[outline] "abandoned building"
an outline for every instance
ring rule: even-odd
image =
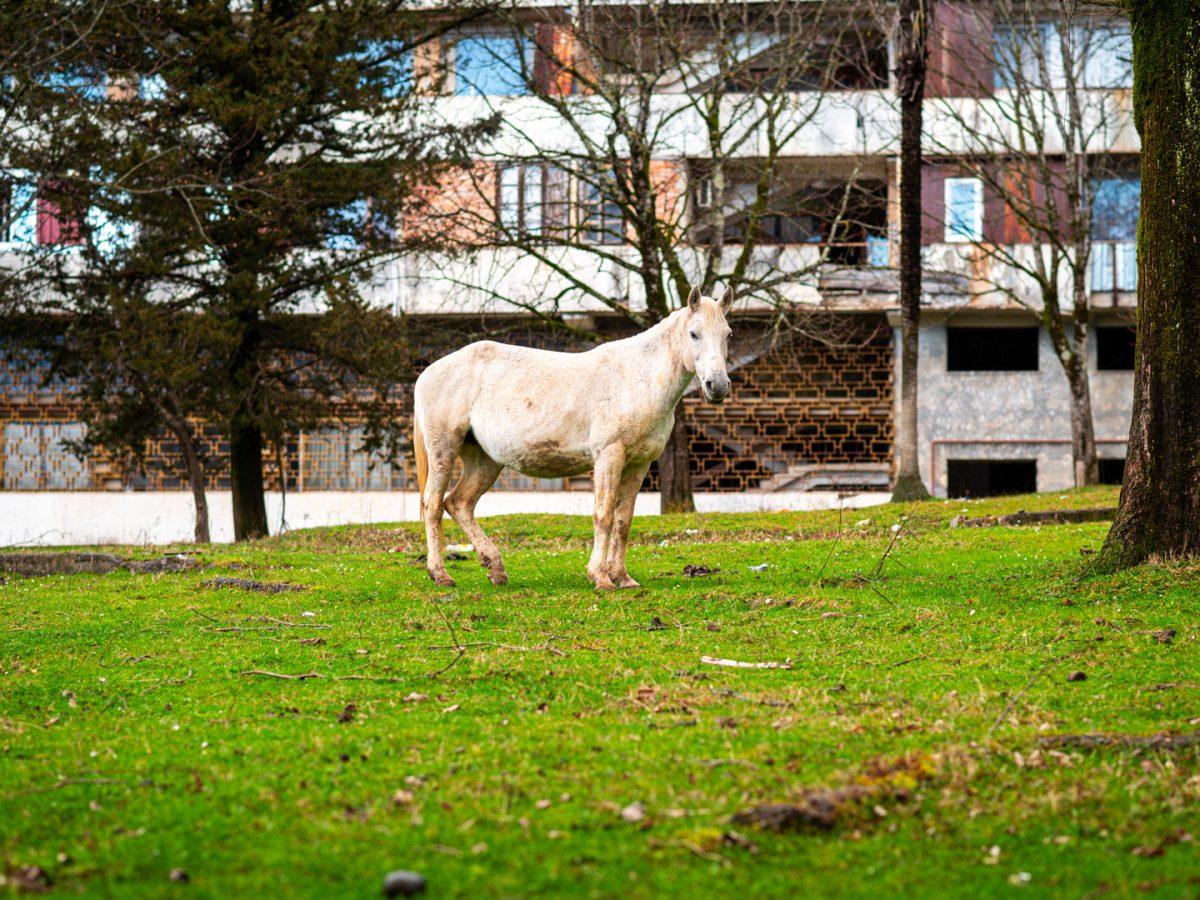
[[[1050,145],[1033,161],[1010,167],[994,143],[984,160],[988,118],[978,111],[1042,76],[1034,88],[1049,97],[1078,79],[1112,120],[1089,135],[1086,153],[1103,160],[1089,186],[1094,210],[1087,233],[1086,289],[1092,327],[1087,363],[1103,482],[1121,480],[1132,397],[1139,142],[1132,123],[1128,24],[1117,17],[1088,22],[1092,40],[1078,72],[1061,58],[1032,68],[1011,49],[1059,43],[1052,23],[1031,22],[1020,35],[988,18],[986,3],[938,2],[925,109],[928,136],[923,180],[925,288],[921,334],[919,440],[922,479],[939,498],[1072,488],[1069,387],[1039,310],[1045,293],[1035,255],[1066,262],[1048,277],[1064,309],[1071,304],[1070,261],[1058,224],[1037,222],[1036,209],[1063,202],[1039,172],[1063,172],[1071,148]],[[802,504],[799,494],[884,499],[895,468],[899,329],[896,288],[898,172],[892,49],[885,33],[864,18],[857,51],[834,66],[792,74],[785,90],[815,101],[780,149],[767,209],[749,218],[762,148],[750,140],[732,154],[718,187],[728,209],[719,238],[726,255],[735,254],[753,229],[752,273],[803,273],[764,294],[744,290],[734,313],[730,401],[713,407],[693,393],[685,398],[694,488],[702,496],[753,497],[759,508]],[[483,336],[581,349],[584,334],[614,337],[632,331],[632,322],[562,278],[565,270],[634,311],[646,301],[629,269],[612,261],[630,253],[629,224],[585,182],[527,146],[532,133],[559,140],[542,122],[547,104],[531,94],[521,72],[536,70],[564,97],[580,92],[565,65],[544,75],[546,47],[576,60],[570,7],[541,19],[531,39],[489,25],[436,41],[420,54],[445,66],[445,76],[426,86],[449,121],[497,109],[508,130],[459,182],[440,186],[427,211],[435,226],[475,232],[499,226],[528,235],[557,227],[574,229],[579,244],[531,253],[516,240],[450,259],[410,256],[385,265],[372,286],[372,300],[437,335],[425,355]],[[173,442],[164,435],[138,467],[114,453],[75,457],[68,444],[82,435],[75,382],[45,379],[45,361],[9,340],[0,349],[0,508],[9,527],[0,531],[0,544],[32,539],[78,516],[119,519],[118,496],[161,495],[149,514],[175,523],[144,534],[166,539],[188,534],[190,501]],[[365,517],[385,520],[416,516],[412,459],[377,459],[361,449],[361,429],[335,423],[291,436],[268,457],[268,490],[286,491],[292,527]],[[687,126],[652,160],[662,199],[686,226],[715,201],[711,161],[693,153]],[[0,202],[0,253],[9,258],[30,244],[49,245],[88,240],[88,230],[61,219],[56,208],[6,183]],[[498,501],[494,509],[587,511],[567,501],[588,479],[537,480],[505,471],[497,488],[527,498]],[[216,533],[228,477],[224,437],[212,428],[205,435]],[[694,233],[693,265],[719,235]],[[554,319],[575,329],[565,335],[541,320]],[[401,232],[431,226],[416,219],[401,223]],[[706,499],[701,508],[739,508]],[[653,469],[643,490],[656,488]]]

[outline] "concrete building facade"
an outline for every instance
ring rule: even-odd
[[[887,70],[892,48],[882,30],[863,43],[862,77],[828,88],[781,148],[781,196],[800,198],[794,210],[781,205],[752,254],[750,276],[802,272],[769,300],[750,291],[735,310],[741,323],[731,352],[734,389],[728,405],[708,408],[694,394],[685,398],[696,484],[711,508],[797,506],[803,493],[833,504],[849,495],[886,495],[893,467],[898,369],[895,278],[898,120]],[[985,4],[940,0],[931,63],[925,203],[926,312],[922,327],[920,450],[922,475],[938,497],[1073,486],[1067,384],[1046,330],[1038,325],[1036,285],[1015,261],[1033,253],[1026,220],[987,181],[970,174],[981,147],[962,122],[986,120],[1014,89],[999,73],[1004,63]],[[536,314],[548,314],[614,336],[630,328],[610,307],[572,286],[564,271],[636,310],[646,299],[619,258],[633,256],[623,222],[604,224],[604,208],[549,162],[573,147],[570,131],[546,125],[547,106],[478,54],[504,45],[499,31],[490,25],[423,47],[413,61],[417,75],[440,59],[450,73],[435,86],[437,114],[453,123],[498,111],[506,125],[466,176],[429,188],[424,206],[399,225],[406,234],[433,227],[472,246],[510,219],[524,227],[579,229],[580,246],[561,245],[542,258],[502,245],[451,258],[405,257],[381,269],[371,291],[375,304],[436,325],[445,335],[502,332],[498,322],[529,322],[517,340],[557,347],[564,339],[536,327]],[[0,521],[25,521],[0,536],[0,542],[98,539],[104,528],[72,531],[66,494],[77,494],[90,522],[105,520],[105,493],[164,493],[184,490],[168,439],[151,449],[144,470],[102,453],[80,459],[66,448],[81,432],[70,383],[42,383],[41,361],[6,343],[0,361]],[[1126,174],[1096,187],[1111,209],[1103,227],[1093,229],[1087,280],[1097,337],[1088,349],[1095,425],[1106,480],[1119,479],[1131,407],[1132,379],[1128,351],[1134,307],[1137,141],[1128,108],[1127,27],[1110,18],[1088,73],[1113,120],[1090,136],[1087,152],[1126,160]],[[352,425],[295,434],[270,457],[269,487],[286,491],[296,515],[271,516],[289,524],[410,517],[411,462],[373,459],[361,451]],[[685,221],[704,202],[706,174],[697,167],[701,122],[685,109],[679,86],[655,98],[670,125],[652,164],[661,202]],[[46,205],[6,196],[2,253],[20,253],[23,244],[84,240]],[[542,481],[506,474],[497,489],[518,492],[496,510],[575,508],[576,501],[544,499],[588,488],[587,478]],[[850,185],[863,202],[850,229],[837,232],[814,204]],[[538,39],[561,59],[576,59],[569,8]],[[779,328],[780,295],[789,310],[838,324],[822,335]],[[187,532],[187,500],[156,502],[155,522],[174,516],[184,524],[153,529],[154,539]],[[219,433],[209,439],[212,490],[228,488]],[[537,70],[563,97],[579,91],[563,67]],[[737,154],[751,173],[762,143],[750,139]],[[1060,160],[1067,151],[1049,134],[1044,155]],[[682,263],[693,273],[703,268],[699,250]],[[114,523],[131,501],[112,499]],[[796,110],[804,109],[806,86],[798,85]],[[396,415],[408,414],[403,390]]]

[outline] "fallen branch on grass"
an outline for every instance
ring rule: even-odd
[[[1052,665],[1065,659],[1065,656],[1059,656],[1051,659],[1033,674],[1021,689],[1008,703],[995,720],[988,732],[987,737],[991,738],[1001,723],[1015,707],[1025,694],[1033,685]]]
[[[300,680],[324,677],[319,673],[311,672],[307,673],[297,674],[278,673],[257,669],[255,670],[249,670],[237,673],[242,676],[262,676],[290,680]]]
[[[750,662],[719,658],[707,656],[702,656],[700,662],[706,664],[735,668],[758,669],[791,669],[793,664],[786,662]]]
[[[473,642],[457,645],[432,645],[425,648],[432,650],[442,650],[446,649],[457,650],[463,650],[474,647],[490,647],[519,652],[549,652],[561,656],[567,655],[562,651],[551,646],[549,642],[539,646],[529,647],[486,641]]]
[[[186,675],[178,679],[168,679],[148,687],[142,691],[143,695],[149,693],[161,687],[168,685],[176,685],[181,684],[193,677],[193,672],[190,668]]]

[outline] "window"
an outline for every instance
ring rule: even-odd
[[[949,242],[969,242],[982,240],[983,226],[983,193],[981,180],[975,178],[946,178],[945,183],[945,228],[944,241]]]
[[[1132,175],[1099,179],[1092,183],[1093,195],[1091,236],[1097,240],[1134,241],[1136,237],[1140,208],[1141,175]]]
[[[968,497],[984,497],[1037,492],[1037,464],[1035,460],[948,460],[947,465],[948,495],[953,498]]]
[[[326,247],[333,250],[354,250],[363,248],[365,237],[385,240],[394,237],[395,231],[387,216],[373,207],[370,198],[361,198],[328,212],[324,240]]]
[[[1102,459],[1099,461],[1099,483],[1106,485],[1119,485],[1123,483],[1126,462],[1125,458]]]
[[[357,60],[362,66],[359,82],[361,87],[378,90],[381,97],[392,99],[403,96],[411,89],[413,82],[413,65],[412,54],[399,41],[368,41],[361,50],[351,54],[347,58]]]
[[[1091,291],[1132,291],[1137,289],[1136,235],[1140,208],[1140,175],[1131,174],[1125,176],[1105,178],[1093,182],[1092,226]]]
[[[1137,291],[1137,266],[1136,245],[1135,241],[1105,241],[1092,243],[1090,291],[1095,292],[1109,292],[1114,291],[1131,293]]]
[[[39,80],[42,85],[58,92],[74,94],[86,100],[93,101],[104,100],[107,94],[105,73],[73,69],[75,70],[50,72],[43,75]]]
[[[1083,59],[1083,82],[1086,87],[1115,89],[1133,86],[1132,59],[1132,42],[1128,23],[1110,22],[1083,32],[1080,37]]]
[[[1039,367],[1038,347],[1040,330],[1036,327],[947,327],[947,371],[1037,371]]]
[[[580,224],[584,241],[597,244],[611,244],[624,243],[625,231],[623,215],[619,204],[601,195],[601,188],[595,182],[581,180],[579,184]]]
[[[993,84],[996,89],[1064,88],[1068,82],[1068,70],[1078,76],[1078,85],[1087,88],[1115,89],[1132,86],[1132,45],[1128,24],[1109,20],[1077,26],[1071,29],[1065,42],[1066,56],[1064,64],[1064,43],[1060,28],[1055,23],[1041,23],[1036,25],[998,26],[993,32]]]
[[[512,238],[550,233],[566,226],[567,212],[566,194],[567,172],[553,164],[527,163],[500,168],[498,179],[497,200],[498,222],[503,237]]]
[[[528,93],[527,79],[533,74],[533,43],[527,39],[502,34],[462,36],[456,43],[454,53],[455,93],[461,95],[481,95],[488,96],[521,95]]]
[[[1097,360],[1097,369],[1105,371],[1130,371],[1134,370],[1136,330],[1131,326],[1120,326],[1116,327],[1099,327],[1095,329]]]
[[[1049,22],[1035,25],[997,26],[993,33],[993,84],[996,89],[1028,89],[1042,87],[1048,75],[1050,86],[1061,86],[1064,81],[1061,46],[1057,27]]]
[[[4,425],[3,489],[7,491],[86,490],[92,487],[89,459],[75,457],[63,443],[81,440],[85,433],[84,425],[75,422],[11,421]]]
[[[0,241],[27,244],[33,244],[37,238],[38,228],[38,210],[35,185],[28,181],[25,173],[15,172],[8,173],[8,179],[0,181]]]

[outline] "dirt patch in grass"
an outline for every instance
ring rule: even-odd
[[[946,759],[945,755],[914,752],[892,758],[877,758],[870,761],[838,787],[806,787],[799,790],[792,802],[763,804],[736,813],[732,819],[733,824],[776,832],[828,830],[843,820],[862,817],[869,803],[875,806],[869,811],[879,818],[887,812],[878,803],[885,800],[908,800],[917,787],[934,779],[941,771]]]
[[[22,552],[0,554],[0,571],[30,577],[43,577],[52,575],[89,574],[108,574],[121,569],[140,574],[150,574],[187,571],[198,568],[200,564],[197,560],[181,554],[161,557],[148,560],[128,560],[112,554],[79,552],[58,553],[54,552]]]
[[[308,586],[284,582],[264,582],[255,580],[229,577],[218,577],[200,582],[201,587],[216,589],[233,589],[250,591],[267,594],[275,594],[291,592],[300,592],[308,590]]]
[[[1178,734],[1166,733],[1151,735],[1113,734],[1080,734],[1044,736],[1037,738],[1038,747],[1060,749],[1066,748],[1079,749],[1107,748],[1134,749],[1175,750],[1200,746],[1200,732]]]

